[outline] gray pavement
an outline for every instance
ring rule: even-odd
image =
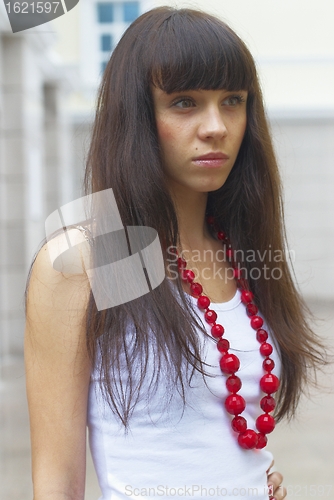
[[[299,500],[334,500],[334,369],[332,365],[325,374],[319,374],[319,381],[323,386],[322,390],[312,391],[311,399],[304,397],[301,402],[297,418],[292,423],[281,423],[269,438],[269,449],[273,452],[275,459],[275,468],[284,474],[284,483],[288,488],[288,498]],[[18,357],[10,360],[2,368],[3,378],[0,387],[0,500],[32,500],[29,429],[25,390],[24,368],[22,358]],[[327,339],[326,343],[334,352],[334,304],[312,304],[311,308],[322,321],[318,322],[316,329],[323,338]],[[88,454],[86,500],[97,500],[100,495],[91,460]]]

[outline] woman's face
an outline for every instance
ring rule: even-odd
[[[207,192],[217,190],[224,184],[236,160],[244,135],[247,121],[246,110],[247,91],[205,90],[187,91],[168,94],[156,87],[152,87],[159,142],[163,156],[165,171],[170,189],[182,190],[186,196],[186,191]]]

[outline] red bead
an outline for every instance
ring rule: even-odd
[[[236,432],[240,432],[239,433],[246,431],[247,427],[247,422],[245,418],[241,416],[235,416],[231,422],[232,429]]]
[[[217,236],[218,239],[222,241],[223,240],[225,240],[226,236],[226,234],[222,231],[218,231]]]
[[[267,438],[264,434],[258,433],[258,441],[256,447],[256,449],[261,449],[265,447],[267,443],[268,439]]]
[[[240,378],[234,375],[232,375],[228,377],[226,381],[226,386],[229,392],[234,393],[238,392],[240,389],[242,385]]]
[[[187,270],[187,280],[189,283],[193,282],[194,278],[195,280],[195,275],[193,271],[191,270]]]
[[[191,270],[186,269],[182,269],[181,272],[181,277],[183,281],[186,281],[190,283],[195,279],[195,275],[193,271]]]
[[[250,323],[253,329],[257,330],[258,329],[262,327],[263,323],[263,319],[259,316],[252,316],[251,319]]]
[[[224,339],[220,339],[217,343],[217,347],[218,351],[222,353],[226,353],[228,350],[230,346],[230,344],[228,340]]]
[[[258,442],[258,434],[254,431],[250,429],[247,429],[246,431],[238,435],[238,442],[241,447],[245,449],[251,449],[255,448]]]
[[[226,257],[229,261],[233,260],[234,253],[232,249],[233,248],[228,248],[226,251]]]
[[[246,311],[248,316],[250,317],[256,315],[258,312],[258,308],[255,304],[251,303],[248,303],[246,307]]]
[[[260,387],[263,392],[270,394],[275,392],[278,390],[280,383],[278,378],[273,374],[265,374],[260,380]]]
[[[248,290],[243,290],[241,293],[241,300],[244,304],[248,304],[249,303],[253,300],[254,296],[252,292]]]
[[[177,260],[179,269],[183,269],[186,268],[187,263],[186,262],[183,258],[179,257]]]
[[[256,335],[257,340],[262,343],[263,342],[265,342],[268,338],[268,333],[263,329],[258,329]]]
[[[217,313],[213,310],[208,309],[205,313],[204,315],[206,322],[210,324],[214,324],[217,318]]]
[[[270,372],[274,369],[275,365],[274,361],[270,358],[266,358],[263,362],[262,366],[264,367],[262,368],[268,372]]]
[[[237,415],[243,412],[246,406],[246,403],[243,397],[237,394],[231,394],[226,398],[225,403],[225,407],[228,413],[235,415]]]
[[[237,268],[233,269],[233,275],[236,280],[240,280],[242,275],[242,270],[240,268]]]
[[[224,354],[220,361],[220,367],[223,372],[228,374],[232,374],[239,370],[240,365],[240,361],[238,357],[236,355],[232,354]]]
[[[211,331],[212,336],[216,338],[220,338],[224,333],[224,328],[223,326],[219,324],[216,324],[212,326]]]
[[[264,356],[270,356],[268,355],[272,354],[273,350],[272,346],[268,343],[265,342],[261,344],[260,349],[260,353]]]
[[[256,427],[258,431],[264,434],[266,434],[270,433],[274,430],[275,426],[275,419],[270,415],[266,414],[262,414],[257,418],[256,423]]]
[[[198,307],[202,309],[204,309],[208,308],[210,304],[210,300],[209,297],[205,296],[206,295],[202,295],[198,298],[197,303]]]
[[[194,282],[192,284],[191,282],[190,288],[191,294],[196,298],[197,298],[202,294],[203,290],[202,285],[198,283]]]
[[[206,221],[207,219],[208,224],[212,225],[213,223],[214,225],[214,217],[212,216],[207,216]]]
[[[276,405],[275,399],[271,396],[265,396],[261,399],[260,403],[261,409],[267,413],[268,413],[274,410]]]

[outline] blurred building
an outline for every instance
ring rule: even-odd
[[[334,243],[334,198],[332,194],[334,186],[334,33],[331,24],[334,14],[334,6],[326,0],[303,0],[272,2],[260,0],[251,3],[247,0],[211,0],[194,2],[147,0],[128,1],[96,0],[80,0],[79,4],[65,15],[45,25],[12,35],[3,6],[0,11],[0,86],[1,208],[0,244],[1,254],[1,281],[0,298],[1,306],[0,356],[4,359],[17,352],[22,352],[23,324],[23,293],[27,271],[33,254],[44,235],[44,219],[59,206],[82,195],[82,182],[85,159],[94,112],[97,87],[109,56],[125,29],[138,15],[155,6],[166,4],[199,8],[217,15],[228,22],[247,43],[257,62],[284,182],[289,249],[296,271],[296,279],[308,300],[333,301],[334,266],[331,257],[331,250]]]
[[[47,215],[57,207],[73,196],[73,160],[70,136],[71,121],[66,108],[69,93],[75,89],[77,78],[61,64],[59,59],[52,55],[51,49],[56,39],[56,34],[42,26],[15,34],[12,34],[3,4],[1,4],[0,13],[0,186],[0,256],[0,362],[6,365],[18,353],[22,354],[24,321],[24,289],[29,265],[38,244],[44,237],[44,222]]]

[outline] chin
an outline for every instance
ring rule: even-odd
[[[211,192],[219,190],[225,183],[226,182],[226,178],[224,181],[220,182],[215,182],[209,183],[206,185],[202,185],[200,191],[205,192]]]
[[[229,172],[221,172],[220,175],[210,175],[212,176],[206,178],[202,178],[202,187],[206,189],[208,191],[213,191],[217,190],[223,186],[228,178]]]

